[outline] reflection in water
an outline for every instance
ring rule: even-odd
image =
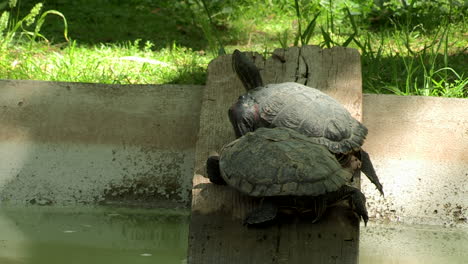
[[[175,263],[179,264],[185,262],[186,256],[188,229],[188,214],[187,210],[128,209],[97,207],[64,207],[60,208],[31,206],[23,208],[5,208],[0,208],[0,264],[60,264],[64,263],[77,264],[118,264]]]
[[[151,263],[176,264],[186,263],[189,210],[139,209],[127,209],[103,207],[45,207],[31,206],[22,208],[14,207],[9,208],[2,205],[0,209],[0,264],[147,264]],[[444,263],[457,264],[468,263],[468,231],[464,229],[394,224],[383,225],[371,222],[367,227],[361,227],[360,264],[417,264]]]

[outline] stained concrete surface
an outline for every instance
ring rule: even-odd
[[[465,264],[468,260],[468,229],[458,228],[447,228],[439,226],[421,225],[407,225],[395,223],[380,224],[372,223],[366,227],[361,227],[360,238],[360,251],[359,264],[366,264],[439,264],[443,263],[450,264]]]
[[[173,207],[174,203],[189,204],[191,180],[188,176],[193,172],[194,147],[199,115],[202,86],[152,85],[112,85],[31,81],[18,81],[0,80],[0,201],[12,203],[49,205],[56,204],[93,203],[130,200],[143,201],[162,201],[162,205]]]
[[[367,179],[362,179],[362,188],[368,199],[367,201],[370,217],[384,221],[403,222],[413,224],[425,224],[449,226],[468,226],[468,99],[462,99],[408,96],[382,95],[368,95],[363,96],[363,122],[369,128],[369,133],[363,147],[370,154],[385,191],[385,197],[381,197]]]

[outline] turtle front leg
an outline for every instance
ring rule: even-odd
[[[219,164],[219,156],[217,155],[213,155],[208,158],[206,162],[206,169],[207,175],[210,181],[213,183],[220,185],[225,185],[227,184],[221,176],[221,174]]]
[[[367,177],[376,187],[378,189],[382,196],[384,196],[383,188],[382,185],[379,180],[372,163],[371,161],[368,153],[361,149],[360,152],[360,158],[362,163],[361,166],[361,170]]]
[[[369,218],[366,206],[366,199],[363,193],[359,189],[346,185],[342,187],[338,191],[332,192],[324,195],[328,205],[347,199],[350,199],[351,204],[354,206],[354,211],[358,214],[359,218],[362,218],[366,226]]]

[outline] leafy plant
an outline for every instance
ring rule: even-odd
[[[376,27],[386,27],[391,26],[396,22],[401,25],[408,25],[412,27],[420,25],[426,30],[430,31],[435,30],[439,27],[439,21],[449,18],[452,22],[459,21],[463,21],[468,13],[467,4],[465,0],[383,0],[379,0],[370,13],[371,23]]]
[[[373,77],[364,80],[364,87],[374,92],[382,92],[383,89],[399,95],[413,95],[459,97],[466,97],[468,78],[462,73],[457,72],[453,67],[449,67],[449,36],[451,24],[448,20],[444,20],[437,30],[428,41],[413,43],[415,39],[420,39],[419,27],[415,27],[411,29],[409,25],[398,25],[394,32],[388,34],[390,36],[384,36],[385,33],[380,33],[381,39],[380,45],[377,51],[373,50],[371,43],[373,38],[369,32],[363,42],[356,37],[355,42],[361,50],[363,55],[363,69],[367,69],[366,74]],[[385,54],[383,49],[384,43],[384,39],[391,39],[395,46],[387,50]],[[385,79],[385,72],[392,72],[392,79]]]
[[[298,23],[298,28],[295,36],[294,45],[298,46],[299,42],[299,40],[301,45],[307,45],[309,42],[314,32],[316,25],[317,18],[318,18],[321,12],[317,12],[309,22],[305,30],[303,32],[302,27],[302,22],[303,18],[301,13],[301,9],[299,4],[299,0],[294,0],[294,6]]]
[[[329,48],[333,46],[340,46],[347,47],[353,40],[356,42],[355,38],[358,34],[359,33],[357,24],[356,23],[353,16],[350,11],[351,10],[347,7],[343,8],[343,12],[349,19],[351,27],[353,31],[346,39],[345,41],[340,44],[337,41],[332,39],[333,32],[324,28],[325,27],[321,26],[321,31],[323,39],[323,41],[321,44],[322,47],[325,46]]]
[[[193,21],[200,25],[203,31],[204,35],[207,40],[212,53],[215,54],[221,55],[226,53],[223,43],[216,29],[216,24],[214,21],[213,17],[220,14],[230,12],[230,8],[225,8],[216,14],[214,16],[211,11],[211,7],[219,1],[214,1],[210,2],[210,6],[206,0],[196,0],[192,1],[188,0],[185,0],[185,2],[189,8],[192,9]],[[201,9],[206,17],[199,16]]]
[[[289,29],[285,29],[280,33],[277,34],[277,37],[280,44],[281,48],[285,49],[288,48],[288,44],[289,40],[290,31]]]
[[[54,10],[50,10],[46,11],[41,14],[41,10],[44,5],[41,3],[37,3],[30,11],[28,14],[21,19],[15,19],[11,17],[11,11],[4,11],[0,17],[0,49],[4,49],[8,46],[24,40],[23,37],[27,37],[31,45],[38,36],[47,42],[48,42],[47,38],[40,33],[41,28],[45,20],[46,16],[50,14],[59,16],[63,19],[64,27],[64,37],[68,42],[68,28],[67,21],[64,15],[58,11]],[[9,3],[10,10],[12,10],[17,4],[16,0],[10,0]],[[34,24],[34,29],[28,29]],[[3,5],[4,9],[5,5]]]

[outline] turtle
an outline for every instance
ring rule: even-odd
[[[243,221],[246,226],[258,226],[273,222],[281,211],[295,211],[301,213],[314,212],[312,223],[317,222],[323,215],[327,207],[339,201],[349,199],[352,209],[367,226],[368,216],[364,194],[357,188],[350,185],[353,170],[357,170],[359,161],[353,162],[347,167],[343,167],[332,153],[324,145],[316,143],[313,139],[302,134],[292,129],[284,127],[268,128],[261,127],[223,146],[219,155],[209,156],[206,162],[207,175],[212,183],[229,186],[246,195],[263,199],[261,205],[247,215]]]
[[[360,122],[351,116],[348,110],[333,98],[317,89],[297,83],[291,82],[264,85],[258,68],[239,50],[235,50],[232,56],[232,66],[247,92],[239,97],[237,101],[228,109],[228,115],[237,138],[261,127],[288,127],[312,138],[314,142],[325,145],[340,161],[344,165],[350,161],[353,157],[357,157],[362,163],[361,170],[376,187],[380,193],[384,195],[383,188],[376,173],[369,156],[362,148],[368,129]]]

